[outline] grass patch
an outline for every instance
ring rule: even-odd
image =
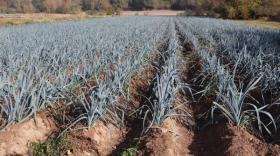
[[[8,21],[7,20],[6,25],[11,25],[9,26],[15,25],[17,24],[12,21]]]
[[[64,134],[64,135],[57,139],[55,139],[49,140],[43,143],[31,143],[32,155],[35,156],[62,156],[66,155],[68,151],[73,152],[75,148],[75,145],[72,143],[70,141],[67,134]]]
[[[131,147],[133,148],[129,148],[122,152],[121,155],[122,156],[136,156],[137,154],[137,148],[135,147]]]
[[[239,20],[237,21],[245,24],[252,25],[258,27],[269,28],[276,29],[280,29],[280,22],[273,21],[261,20]]]
[[[143,60],[144,64],[148,64],[150,61],[150,56],[147,54],[145,54],[143,58]]]

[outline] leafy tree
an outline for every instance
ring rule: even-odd
[[[192,14],[201,15],[213,15],[218,14],[226,18],[238,18],[242,19],[255,18],[262,16],[273,17],[280,15],[280,0],[0,0],[0,12],[16,13],[41,12],[56,13],[54,12],[63,13],[75,13],[81,11],[104,11],[112,13],[118,12],[121,9],[139,10],[148,9],[185,9]]]
[[[81,2],[82,8],[81,6],[82,10],[87,11],[88,10],[92,10],[94,7],[93,3],[94,4],[93,0],[82,0],[82,4]]]
[[[129,0],[129,4],[128,2],[130,9],[135,10],[142,10],[144,7],[144,1],[142,0]]]
[[[111,0],[111,4],[114,6],[119,8],[124,9],[128,8],[129,0]]]
[[[43,3],[43,0],[33,0],[32,3],[36,10],[36,12],[45,12],[46,10],[46,9]]]

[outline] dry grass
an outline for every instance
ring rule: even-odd
[[[251,25],[258,27],[262,27],[276,29],[280,29],[280,22],[273,21],[269,21],[264,19],[259,19],[261,20],[238,20],[238,22],[239,22]]]
[[[78,20],[96,17],[97,16],[92,16],[84,13],[78,14],[56,14],[38,13],[33,13],[31,14],[0,14],[0,26],[19,25],[23,24],[38,23],[45,23],[58,21],[69,20]]]

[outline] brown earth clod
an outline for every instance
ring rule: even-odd
[[[48,112],[42,112],[37,114],[36,118],[27,120],[21,123],[13,125],[3,130],[0,134],[0,155],[30,155],[30,153],[29,144],[33,142],[41,142],[47,140],[56,130],[57,132],[57,128],[53,119]]]

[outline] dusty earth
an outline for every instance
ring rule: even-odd
[[[0,132],[0,154],[1,156],[10,155],[30,155],[30,151],[28,147],[29,144],[33,142],[38,142],[47,140],[47,138],[51,136],[57,129],[57,128],[54,121],[50,116],[49,114],[45,112],[40,112],[34,119],[30,119],[26,121],[19,124],[16,124],[9,127]]]
[[[189,130],[175,120],[171,119],[166,119],[168,120],[165,120],[161,127],[152,127],[150,132],[148,135],[145,146],[144,151],[145,151],[143,155],[149,154],[148,155],[158,156],[185,155],[189,155],[191,152],[188,146],[192,143],[192,139],[193,135]]]
[[[243,129],[229,124],[221,124],[213,125],[202,131],[191,131],[174,119],[168,119],[160,126],[152,128],[143,141],[144,146],[138,151],[138,155],[170,156],[171,155],[199,155],[204,156],[208,155],[247,156],[257,155],[261,156],[268,155],[277,156],[280,152],[280,146],[266,143]],[[27,121],[10,127],[4,131],[0,133],[0,150],[0,155],[21,155],[25,156],[31,154],[28,144],[32,142],[37,142],[46,140],[57,129],[52,120],[44,112],[36,117],[36,125],[33,119]],[[111,124],[106,125],[99,121],[91,128],[78,131],[71,133],[70,137],[73,142],[77,143],[78,147],[73,153],[68,153],[68,155],[80,156],[84,155],[93,156],[102,155],[100,156],[110,155],[113,150],[123,141],[126,132],[124,129],[120,129]]]
[[[279,155],[280,151],[280,146],[266,143],[264,141],[257,138],[251,134],[246,131],[246,130],[239,127],[227,124],[217,124],[210,127],[200,132],[194,132],[193,141],[188,147],[190,150],[192,155],[199,155],[203,156],[210,155],[215,155],[244,156],[251,156],[256,155],[260,156],[269,155],[275,155],[273,156]]]
[[[104,122],[98,121],[93,125],[93,127],[89,129],[84,129],[80,131],[76,131],[70,132],[71,141],[77,145],[77,150],[70,154],[69,155],[77,156],[86,155],[92,155],[96,156],[101,155],[109,155],[112,151],[116,149],[117,145],[123,140],[127,130],[118,128],[112,124],[109,123],[107,124],[102,123]]]

